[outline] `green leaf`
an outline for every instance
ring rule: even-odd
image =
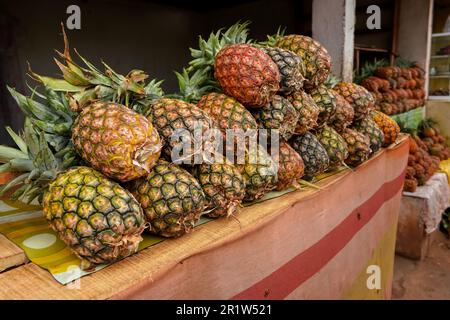
[[[19,148],[24,154],[28,154],[28,149],[24,140],[18,135],[8,126],[6,129],[11,137]]]
[[[41,82],[46,86],[56,91],[71,92],[78,92],[85,89],[87,87],[85,86],[79,86],[71,84],[65,80],[63,79],[52,78],[52,77],[41,76],[35,73],[31,73],[31,76]]]
[[[10,181],[9,183],[5,185],[0,188],[0,196],[4,194],[4,192],[5,192],[11,188],[23,182],[27,179],[28,175],[28,173],[24,173],[26,174],[23,174]]]
[[[14,148],[2,145],[0,145],[0,163],[4,163],[8,162],[13,159],[19,158],[20,159],[28,159],[28,154],[22,152],[21,150]]]

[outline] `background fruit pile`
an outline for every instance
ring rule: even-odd
[[[417,131],[410,131],[411,136],[410,141],[410,154],[408,160],[408,165],[406,173],[406,178],[404,186],[404,191],[415,192],[418,186],[424,185],[429,178],[438,170],[440,161],[450,158],[450,149],[445,144],[445,139],[439,132],[439,130],[434,122],[429,119],[423,120]]]
[[[202,215],[215,218],[237,215],[243,201],[257,201],[270,191],[298,188],[303,179],[312,181],[323,172],[332,172],[343,165],[355,167],[368,160],[375,152],[395,142],[400,128],[389,116],[375,109],[375,101],[371,93],[363,87],[354,83],[331,80],[331,59],[325,47],[310,37],[278,33],[263,41],[248,40],[249,22],[245,22],[211,33],[208,39],[199,38],[198,48],[191,50],[192,59],[182,72],[176,73],[179,83],[179,92],[165,94],[156,79],[150,79],[144,71],[132,70],[126,75],[119,74],[103,61],[104,72],[77,52],[74,60],[64,31],[64,50],[56,61],[63,77],[54,78],[29,71],[37,83],[28,96],[8,88],[26,118],[23,132],[17,134],[7,127],[18,148],[0,146],[0,172],[17,172],[17,178],[1,188],[1,192],[10,191],[10,198],[31,201],[36,199],[42,204],[44,215],[58,235],[82,261],[85,268],[118,260],[136,252],[144,231],[164,237],[179,237],[191,231]],[[280,138],[278,152],[274,154],[262,143],[251,149],[248,142],[233,138],[227,141],[228,129],[245,131],[249,129],[259,138],[263,129],[278,130]],[[190,148],[180,156],[176,138],[179,129],[188,134]],[[242,148],[242,160],[228,154],[228,150]],[[276,135],[269,130],[269,139]]]
[[[376,108],[386,114],[393,115],[401,113],[423,106],[425,101],[424,82],[425,84],[424,74],[423,70],[417,66],[407,67],[389,67],[379,67],[374,71],[374,75],[366,78],[361,81],[361,85],[371,92],[376,101]]]

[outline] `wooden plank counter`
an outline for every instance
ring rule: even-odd
[[[69,286],[60,285],[47,271],[30,263],[0,273],[0,299],[252,299],[289,299],[390,298],[397,222],[405,170],[408,154],[408,141],[403,137],[397,144],[380,152],[371,159],[353,171],[347,170],[318,182],[322,190],[308,189],[295,192],[242,209],[236,219],[219,219],[197,227],[193,232],[180,238],[162,242],[97,272],[82,278]],[[378,266],[381,271],[381,286],[377,288],[367,288],[368,266]]]

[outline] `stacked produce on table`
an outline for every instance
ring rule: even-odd
[[[376,109],[388,115],[393,115],[405,112],[423,106],[425,101],[425,89],[424,91],[425,78],[424,71],[419,67],[413,63],[407,63],[405,67],[393,66],[382,66],[376,67],[382,63],[375,63],[372,65],[368,64],[363,69],[359,78],[360,85],[364,87],[372,94],[375,99],[375,103]]]
[[[207,40],[199,37],[199,49],[191,49],[192,59],[186,69],[176,74],[179,82],[179,92],[165,95],[158,82],[139,70],[132,70],[125,76],[117,73],[104,62],[104,72],[77,53],[77,62],[72,58],[67,38],[64,32],[65,47],[56,63],[62,72],[62,78],[52,78],[29,71],[38,84],[29,97],[8,88],[26,118],[23,132],[19,135],[7,128],[18,148],[0,146],[0,172],[18,172],[17,177],[0,189],[11,198],[27,201],[39,200],[43,207],[44,215],[58,235],[82,260],[85,268],[118,260],[136,252],[143,230],[165,237],[177,237],[191,231],[202,215],[214,218],[237,214],[242,202],[258,200],[272,190],[283,190],[290,187],[298,188],[301,179],[313,180],[318,174],[343,166],[358,166],[382,147],[395,142],[398,132],[388,116],[374,111],[376,101],[364,87],[348,82],[330,83],[331,60],[326,48],[308,36],[275,34],[262,43],[248,39],[248,22],[211,34]],[[229,137],[229,131],[249,133],[250,138],[265,138],[268,143],[264,145],[259,139],[256,146],[236,136]],[[181,130],[188,135],[188,149],[182,151],[174,138]]]
[[[410,146],[408,162],[408,166],[406,172],[406,178],[404,187],[404,191],[415,192],[418,186],[424,185],[429,178],[438,170],[440,161],[450,158],[450,149],[445,144],[445,139],[440,133],[434,121],[430,119],[425,119],[422,122],[418,130],[408,130],[411,135],[410,142]]]

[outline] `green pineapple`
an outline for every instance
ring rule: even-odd
[[[328,169],[330,161],[327,151],[313,134],[308,132],[303,135],[294,136],[289,142],[295,151],[299,153],[303,160],[304,164],[304,179],[309,180],[318,175],[324,172]]]
[[[147,221],[151,224],[150,232],[165,237],[177,237],[191,231],[195,224],[199,219],[205,207],[206,203],[205,195],[198,181],[189,173],[175,164],[160,159],[149,175],[132,181],[127,185],[127,189],[132,193],[143,208]]]
[[[322,126],[330,121],[334,115],[336,110],[336,99],[335,95],[332,90],[328,89],[325,85],[321,85],[313,89],[308,92],[315,102],[318,107],[320,111],[319,115],[318,120],[319,127]]]
[[[215,218],[217,217],[235,215],[245,196],[245,182],[243,177],[235,166],[228,163],[219,163],[197,165],[194,169],[194,175],[198,180],[204,191],[208,204],[206,214],[207,216]]]
[[[346,143],[344,139],[332,128],[326,125],[316,131],[315,135],[326,150],[330,160],[330,168],[336,167],[344,163],[345,160],[348,156],[348,148]]]
[[[262,128],[271,129],[275,129],[279,130],[280,136],[285,139],[289,139],[295,131],[296,129],[299,117],[299,114],[289,100],[279,95],[275,95],[270,102],[255,112],[255,118]]]
[[[371,118],[370,116],[367,116],[358,121],[354,122],[351,128],[363,134],[369,138],[370,142],[370,147],[373,153],[377,152],[382,146],[384,142],[384,134],[382,130],[378,126]]]
[[[280,91],[284,94],[289,94],[294,92],[299,91],[303,88],[303,84],[305,80],[303,75],[306,71],[305,66],[300,56],[297,55],[291,51],[285,49],[274,47],[265,47],[260,49],[269,55],[278,67],[281,76]]]
[[[139,204],[132,195],[118,184],[109,180],[102,174],[89,167],[74,167],[61,173],[51,182],[43,200],[43,208],[44,216],[58,235],[82,261],[82,267],[86,269],[99,264],[110,263],[135,253],[142,239],[141,235],[146,225],[145,217]]]

